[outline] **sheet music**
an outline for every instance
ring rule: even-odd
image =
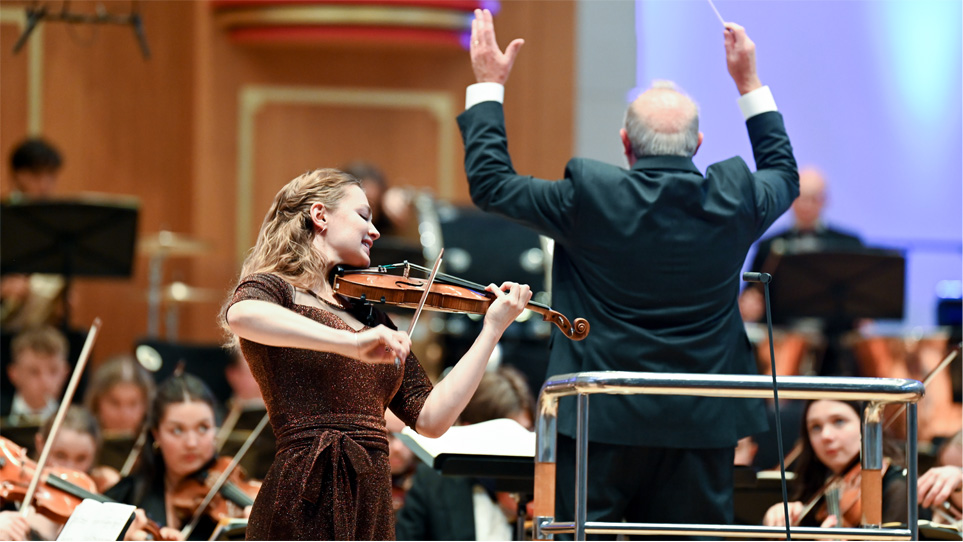
[[[103,503],[90,499],[84,499],[75,509],[57,538],[58,541],[106,540],[110,541],[119,540],[122,536],[125,529],[134,517],[135,506],[113,502]]]
[[[488,455],[495,456],[534,457],[536,444],[535,433],[529,431],[513,420],[509,419],[497,419],[470,425],[451,427],[445,434],[438,438],[430,438],[420,435],[407,426],[400,434],[404,442],[411,447],[412,443],[434,458],[442,454]]]

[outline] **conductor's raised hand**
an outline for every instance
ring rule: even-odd
[[[356,359],[370,363],[395,363],[395,360],[405,360],[409,354],[411,342],[407,334],[399,331],[393,330],[383,325],[380,325],[372,329],[355,334],[357,355]]]
[[[488,9],[476,9],[472,24],[470,52],[473,69],[477,82],[494,82],[504,85],[507,81],[516,57],[520,49],[524,43],[524,39],[516,39],[511,42],[503,53],[499,48],[496,40],[491,13]]]
[[[531,288],[527,285],[510,282],[504,282],[500,287],[490,284],[485,288],[496,295],[496,299],[487,310],[485,317],[485,324],[494,327],[500,334],[518,317],[528,304],[532,296]]]
[[[762,86],[757,73],[755,53],[755,44],[747,35],[744,28],[738,24],[729,22],[725,24],[724,39],[728,70],[741,95],[745,94]]]

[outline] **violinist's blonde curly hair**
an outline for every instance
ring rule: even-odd
[[[327,263],[313,247],[314,227],[310,214],[311,205],[321,203],[329,210],[334,211],[345,195],[345,188],[352,185],[361,187],[360,181],[351,175],[336,169],[319,169],[303,174],[289,182],[276,195],[262,223],[256,243],[250,251],[242,265],[239,281],[252,274],[271,273],[298,287],[312,289],[320,278]],[[228,330],[222,309],[221,314],[221,325]],[[225,310],[231,298],[225,302]]]

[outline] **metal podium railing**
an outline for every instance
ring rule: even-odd
[[[539,396],[536,427],[534,539],[547,539],[558,533],[575,533],[575,540],[585,540],[586,534],[657,535],[700,535],[748,538],[785,538],[785,527],[715,525],[711,524],[636,524],[586,521],[588,441],[588,396],[592,394],[635,394],[746,398],[767,398],[772,396],[772,378],[768,376],[744,375],[715,375],[603,371],[574,373],[551,377],[543,386]],[[887,403],[906,402],[907,456],[908,528],[829,528],[791,527],[790,536],[807,539],[880,540],[914,540],[918,538],[917,481],[917,403],[924,394],[923,384],[915,380],[878,378],[777,376],[780,399],[822,399],[868,401],[863,413],[861,460],[864,470],[879,470],[882,464],[882,407]],[[554,516],[558,398],[577,395],[576,476],[574,522],[556,522]]]

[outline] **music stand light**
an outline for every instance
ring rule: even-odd
[[[857,251],[802,252],[777,256],[772,273],[772,307],[773,321],[784,322],[804,317],[820,318],[836,322],[851,321],[862,318],[887,319],[902,319],[904,315],[905,285],[905,257],[897,251],[874,249],[862,249]]]
[[[139,211],[139,204],[133,199],[119,200],[48,200],[5,203],[0,206],[0,274],[17,273],[41,273],[58,274],[64,276],[64,324],[70,326],[68,296],[71,279],[75,277],[131,277]]]

